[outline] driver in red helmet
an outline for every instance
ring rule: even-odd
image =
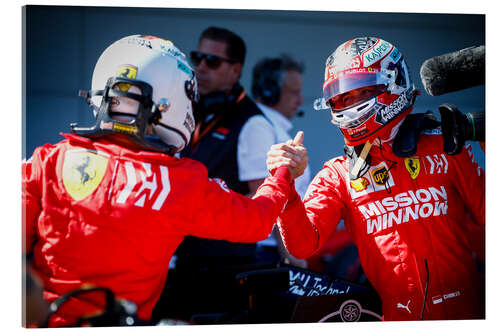
[[[410,79],[407,67],[401,53],[390,43],[379,38],[364,37],[350,40],[340,45],[326,61],[325,80],[323,87],[324,98],[331,111],[332,121],[344,134],[346,155],[329,160],[311,182],[303,202],[293,190],[286,207],[280,217],[278,225],[286,246],[290,253],[297,258],[307,258],[319,250],[336,229],[338,223],[343,220],[357,247],[364,272],[382,299],[384,320],[414,320],[473,319],[484,318],[484,283],[478,271],[468,230],[472,224],[484,228],[485,220],[485,174],[476,162],[469,146],[457,155],[443,154],[443,139],[438,128],[421,132],[414,151],[405,155],[395,149],[396,136],[404,135],[417,92]],[[296,146],[289,142],[272,146],[267,161],[270,171],[287,164],[294,155]]]

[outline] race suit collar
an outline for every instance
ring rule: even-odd
[[[120,136],[116,135],[103,137],[92,139],[74,134],[70,133],[59,133],[63,136],[71,143],[91,149],[95,149],[100,148],[105,150],[109,149],[115,152],[119,151],[121,156],[142,156],[145,158],[157,160],[163,162],[177,160],[180,158],[159,152],[145,150],[140,146],[127,139],[128,137],[123,136],[123,140],[120,140]]]

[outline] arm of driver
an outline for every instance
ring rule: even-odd
[[[230,190],[222,180],[206,179],[201,186],[199,198],[195,207],[194,218],[196,222],[187,232],[193,236],[225,240],[235,242],[256,242],[267,238],[279,214],[283,209],[290,193],[292,180],[288,169],[281,167],[273,176],[267,177],[252,199]]]
[[[303,204],[294,188],[291,194],[290,199],[278,221],[278,226],[286,248],[293,256],[300,259],[307,258],[317,251],[334,231],[342,215],[342,203],[339,190],[341,186],[340,177],[336,172],[326,166],[315,178],[309,187]],[[290,170],[294,178],[300,176],[304,171],[307,164],[307,151],[303,145],[304,133],[300,130],[293,140],[281,144],[273,145],[268,153],[267,165],[270,172],[286,165]],[[300,163],[306,161],[305,165]]]
[[[326,241],[335,230],[343,215],[343,207],[338,186],[340,186],[340,181],[332,174],[332,170],[326,167],[318,173],[309,186],[303,203],[297,193],[293,190],[292,197],[281,214],[278,220],[278,226],[285,245],[288,251],[295,257],[300,259],[304,259],[309,257],[319,250]]]

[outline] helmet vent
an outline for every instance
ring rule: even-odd
[[[357,111],[359,112],[366,108],[369,104],[370,103],[364,103],[364,104],[359,107],[358,107]]]

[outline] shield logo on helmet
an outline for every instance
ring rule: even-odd
[[[118,69],[116,74],[117,76],[126,78],[131,79],[136,79],[137,75],[138,68],[136,66],[130,65],[121,65]]]
[[[126,64],[128,65],[120,65],[117,71],[116,76],[125,78],[135,80],[137,76],[138,69],[136,66],[130,65]],[[119,83],[118,85],[121,91],[128,91],[132,85],[123,83]]]
[[[418,158],[415,158],[411,157],[409,158],[405,158],[404,163],[406,168],[410,175],[413,180],[417,178],[419,174],[420,170],[420,163]]]
[[[108,162],[108,155],[100,152],[83,149],[77,150],[68,150],[65,155],[63,165],[63,172],[62,174],[64,187],[70,196],[77,201],[84,199],[94,192],[101,182],[104,176]]]

